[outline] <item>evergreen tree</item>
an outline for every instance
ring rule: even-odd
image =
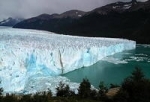
[[[0,88],[0,96],[2,96],[3,90],[3,88]]]
[[[0,88],[0,96],[2,96],[3,90],[3,88]],[[0,83],[1,85],[1,80]]]
[[[131,76],[127,77],[122,84],[121,88],[119,92],[116,96],[115,98],[116,100],[114,101],[118,102],[122,101],[123,102],[150,102],[150,80],[146,79],[144,76],[143,72],[140,70],[142,69],[136,68],[133,72]]]
[[[68,97],[74,95],[74,92],[70,90],[70,89],[69,85],[65,85],[64,83],[60,82],[58,87],[56,88],[57,92],[57,96],[66,97]]]
[[[104,84],[104,82],[100,82],[99,89],[99,93],[101,97],[105,96],[105,95],[108,90],[108,89]]]
[[[2,98],[3,88],[0,88],[0,102],[2,101],[3,97]],[[0,81],[0,83],[1,83],[1,82]]]
[[[81,98],[85,98],[90,97],[91,89],[91,85],[88,79],[83,79],[83,80],[80,84],[78,91],[79,91],[79,95]]]

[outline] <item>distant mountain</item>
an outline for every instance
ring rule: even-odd
[[[132,2],[120,2],[112,3],[102,7],[97,8],[89,12],[86,12],[74,10],[68,11],[64,13],[60,14],[56,14],[50,15],[45,14],[32,18],[23,21],[19,23],[14,26],[16,28],[35,29],[39,29],[51,31],[53,32],[66,34],[84,36],[107,37],[111,37],[124,38],[135,40],[139,43],[150,43],[150,39],[149,35],[150,31],[150,1],[142,2],[138,2],[135,0],[130,1]]]
[[[70,10],[72,11],[68,11],[61,14],[51,14],[53,15],[46,14],[42,14],[36,17],[31,18],[24,21],[30,22],[34,22],[38,20],[46,20],[57,19],[61,19],[68,18],[77,19],[81,17],[85,14],[85,12],[77,10]]]
[[[13,18],[9,17],[8,19],[4,19],[3,21],[0,21],[0,26],[13,26],[23,20],[24,19],[18,18]]]
[[[34,29],[38,29],[51,31],[55,31],[62,26],[64,27],[62,28],[67,27],[67,25],[73,24],[72,23],[73,21],[78,19],[85,15],[87,13],[82,11],[76,10],[70,10],[72,11],[68,11],[61,14],[53,14],[51,15],[47,14],[43,14],[36,17],[31,18],[23,21],[15,25],[14,28],[19,28]],[[58,30],[61,31],[61,29]]]
[[[77,19],[85,15],[86,13],[87,12],[76,10],[69,10],[71,11],[67,11],[59,15],[54,14],[52,15],[56,18],[68,18],[69,17],[70,18]]]

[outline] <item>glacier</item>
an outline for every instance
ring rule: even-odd
[[[59,76],[60,75],[74,70],[79,68],[86,67],[92,65],[103,58],[110,55],[126,50],[130,50],[136,48],[136,42],[131,40],[111,38],[84,37],[72,36],[60,34],[56,34],[51,32],[34,30],[19,29],[9,28],[1,28],[0,31],[0,78],[1,84],[0,84],[3,88],[5,92],[24,92],[33,93],[37,91],[47,90],[48,88],[52,88],[53,91],[57,86],[59,81],[63,81],[69,84],[70,82],[70,87],[74,90],[80,85],[72,82],[71,83],[67,78]]]

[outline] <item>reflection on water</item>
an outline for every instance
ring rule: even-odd
[[[112,56],[107,57],[102,60],[91,66],[86,68],[82,68],[66,74],[64,75],[72,81],[77,82],[81,82],[83,78],[88,78],[92,84],[96,87],[98,87],[100,81],[104,81],[107,84],[113,83],[116,84],[120,84],[123,80],[125,77],[129,76],[134,69],[136,67],[140,67],[145,74],[146,77],[150,78],[150,45],[137,45],[136,49],[128,51],[125,51],[121,53],[118,53]]]

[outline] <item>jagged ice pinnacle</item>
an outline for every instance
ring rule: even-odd
[[[51,32],[32,30],[19,29],[7,28],[8,29],[2,28],[4,29],[0,29],[0,71],[1,87],[3,87],[5,92],[18,92],[29,91],[34,92],[42,90],[46,90],[49,86],[53,86],[52,78],[58,79],[60,74],[69,72],[82,67],[89,66],[95,63],[105,57],[122,51],[127,50],[134,49],[136,45],[136,42],[128,40],[123,39],[101,38],[95,38],[81,37],[65,35],[56,34]],[[56,79],[54,80],[56,84]],[[64,78],[60,78],[61,80]]]

